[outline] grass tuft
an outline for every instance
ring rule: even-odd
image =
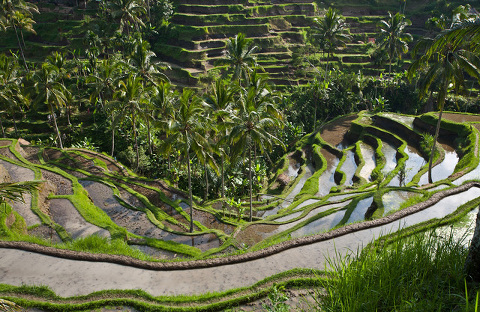
[[[372,248],[364,249],[360,254],[334,258],[329,261],[332,268],[332,279],[322,283],[325,291],[317,293],[315,300],[317,304],[314,308],[321,311],[475,311],[478,301],[475,300],[476,291],[466,291],[463,266],[466,256],[467,250],[463,243],[464,239],[456,240],[452,234],[443,238],[432,232],[428,234],[419,234],[406,239],[396,241],[385,247],[381,247],[377,244],[372,244]]]

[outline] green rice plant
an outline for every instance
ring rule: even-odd
[[[473,311],[478,309],[478,301],[466,291],[463,269],[463,265],[467,251],[463,244],[464,238],[456,241],[453,236],[441,237],[432,232],[426,234],[422,233],[402,240],[398,240],[386,246],[381,246],[375,242],[361,252],[329,259],[329,264],[332,269],[332,279],[327,281],[322,284],[324,291],[318,291],[315,297],[316,305],[314,309],[318,311],[463,311]]]

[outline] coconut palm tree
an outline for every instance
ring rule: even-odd
[[[174,107],[177,101],[177,98],[169,82],[162,81],[154,87],[154,95],[151,99],[151,103],[155,120],[155,126],[165,137],[164,143],[160,149],[163,155],[167,157],[168,168],[170,171],[170,156],[173,150],[174,144],[167,144],[170,133],[170,129],[172,128],[172,124],[175,119],[175,112]]]
[[[109,1],[106,5],[107,11],[109,12],[113,19],[119,21],[119,29],[122,31],[126,31],[129,35],[131,29],[140,30],[140,26],[144,27],[145,25],[142,20],[142,18],[146,13],[145,7],[143,5],[142,1],[134,0],[115,0],[113,1]]]
[[[50,117],[54,124],[56,134],[61,150],[63,147],[62,138],[57,124],[57,120],[55,110],[65,106],[67,101],[66,94],[68,91],[63,83],[59,80],[59,74],[54,66],[48,63],[43,63],[39,71],[36,72],[34,76],[34,85],[36,92],[35,104],[42,103],[46,104],[48,106],[50,113]]]
[[[131,119],[133,136],[134,136],[134,146],[136,154],[136,169],[139,169],[139,151],[137,133],[137,120],[144,108],[147,102],[145,89],[143,87],[142,78],[133,74],[129,74],[125,79],[119,80],[117,89],[114,94],[115,105],[117,105],[116,115],[117,113],[115,124],[118,124],[119,121],[123,121],[128,115]]]
[[[405,18],[405,15],[398,13],[392,16],[391,12],[388,12],[388,20],[383,20],[379,22],[379,26],[381,31],[380,42],[380,48],[385,49],[389,57],[389,76],[391,76],[391,66],[395,57],[401,59],[402,55],[408,52],[408,42],[412,41],[413,37],[408,33],[405,32],[405,28],[410,25],[411,25],[411,21]]]
[[[284,147],[284,144],[274,134],[275,128],[280,127],[280,113],[275,106],[275,97],[269,89],[264,78],[254,73],[251,80],[249,87],[243,90],[237,104],[238,113],[233,116],[233,124],[235,125],[232,129],[229,136],[231,144],[231,151],[234,158],[247,154],[248,160],[249,182],[250,222],[252,219],[252,212],[253,208],[252,201],[252,168],[253,152],[254,146],[258,146],[262,153],[272,149],[275,143]]]
[[[16,136],[18,137],[17,125],[16,124],[15,113],[23,107],[21,106],[26,104],[25,98],[22,93],[20,88],[21,78],[18,74],[19,65],[17,59],[13,57],[7,57],[4,53],[0,57],[0,107],[8,112],[12,116]],[[0,119],[0,124],[2,131],[3,137],[5,137],[5,133],[3,125]]]
[[[256,58],[254,54],[258,47],[251,45],[251,40],[246,38],[246,35],[242,33],[238,33],[234,38],[229,38],[226,45],[225,59],[220,60],[220,64],[227,65],[232,73],[232,80],[238,80],[240,86],[241,79],[248,79],[248,77],[255,67],[257,67]]]
[[[207,160],[205,151],[210,152],[211,148],[208,142],[203,135],[207,126],[204,118],[205,106],[202,100],[196,96],[192,89],[184,88],[178,103],[179,107],[171,124],[170,135],[167,140],[168,143],[174,145],[181,151],[187,166],[190,213],[190,232],[193,232],[193,197],[191,179],[191,158],[194,154],[202,164]]]
[[[322,18],[315,18],[314,23],[311,27],[313,41],[321,46],[322,51],[327,53],[326,71],[328,72],[329,63],[333,56],[334,51],[339,47],[345,46],[347,42],[351,40],[352,38],[350,34],[348,26],[345,22],[344,18],[340,14],[338,10],[329,7]]]
[[[224,80],[218,79],[212,86],[210,90],[205,97],[205,102],[208,106],[214,123],[215,123],[214,130],[215,130],[214,139],[216,149],[220,155],[221,159],[221,197],[225,199],[224,163],[227,154],[226,150],[228,147],[225,141],[233,125],[232,121],[232,117],[235,100],[235,95],[238,90],[238,87]]]
[[[32,17],[32,13],[39,13],[38,8],[34,4],[21,0],[0,0],[0,25],[4,30],[10,27],[12,27],[16,36],[22,58],[27,72],[29,71],[24,54],[24,50],[21,43],[20,38],[18,35],[17,28],[19,27],[33,31],[33,26],[34,20],[30,17]]]
[[[97,70],[93,71],[86,79],[87,84],[94,88],[90,96],[90,101],[96,105],[99,104],[111,118],[111,130],[112,138],[111,155],[113,158],[115,147],[115,117],[117,109],[115,103],[112,103],[113,98],[118,82],[122,77],[121,72],[122,63],[118,61],[115,57],[111,57],[102,61],[97,68]]]
[[[423,96],[430,92],[435,87],[438,108],[439,114],[429,160],[428,181],[432,183],[431,171],[442,118],[443,110],[446,97],[450,90],[454,90],[458,91],[465,83],[464,72],[480,81],[480,59],[477,53],[472,51],[471,41],[465,39],[473,38],[464,33],[463,41],[458,39],[460,27],[456,27],[448,30],[440,34],[433,40],[427,40],[422,43],[428,46],[421,56],[412,63],[408,70],[408,77],[411,80],[415,74],[425,67],[427,72],[420,79],[420,92]]]
[[[156,85],[160,80],[168,81],[168,77],[163,73],[161,71],[161,67],[168,67],[164,64],[159,62],[155,62],[151,60],[157,55],[152,51],[150,49],[150,45],[148,41],[138,38],[135,42],[134,50],[129,59],[128,64],[131,65],[132,70],[136,71],[138,75],[142,77],[144,84]]]

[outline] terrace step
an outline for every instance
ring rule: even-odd
[[[240,13],[244,11],[243,5],[180,5],[176,8],[178,13],[193,14],[225,14]]]

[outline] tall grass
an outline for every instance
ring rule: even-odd
[[[463,267],[467,252],[462,242],[454,239],[453,235],[443,238],[433,233],[418,235],[405,240],[398,240],[387,247],[372,244],[372,248],[364,249],[363,253],[344,258],[337,257],[328,261],[332,268],[332,278],[323,283],[323,287],[315,296],[316,305],[310,310],[326,311],[477,311],[479,303],[476,299],[478,286],[466,284],[464,277]]]

